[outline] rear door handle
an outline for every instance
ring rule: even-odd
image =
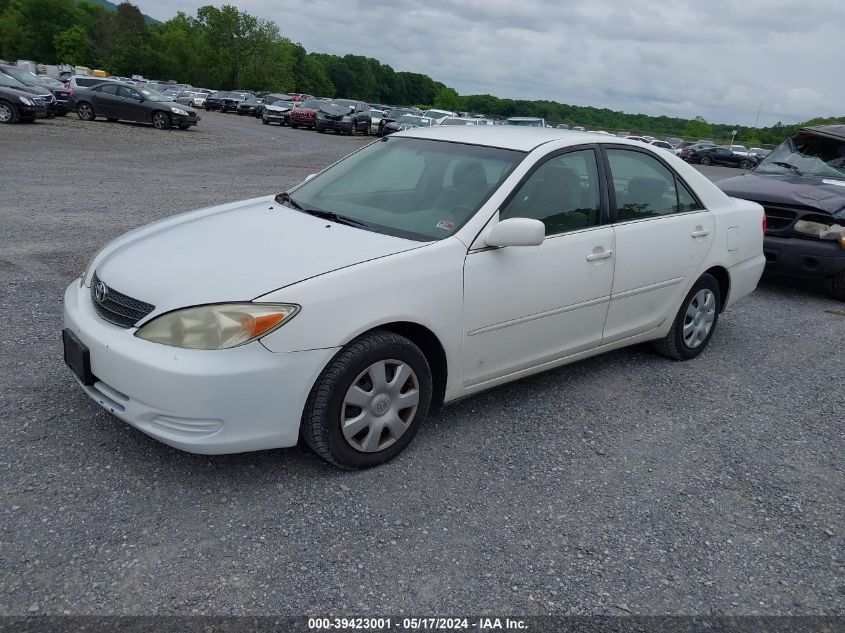
[[[700,229],[692,232],[691,235],[692,238],[696,238],[705,237],[709,235],[710,231],[707,229]]]
[[[605,250],[600,252],[594,252],[586,256],[586,261],[591,262],[610,258],[614,255],[612,250]]]

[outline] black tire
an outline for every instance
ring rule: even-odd
[[[836,300],[845,302],[845,271],[841,271],[833,275],[832,282],[832,295]]]
[[[752,169],[754,167],[754,163],[750,160],[747,160],[747,159],[740,162],[739,166],[741,169],[748,170]]]
[[[356,132],[356,121],[353,119],[350,123],[350,127],[348,133],[349,136],[355,136]]]
[[[292,122],[291,121],[290,126],[293,129],[298,129],[298,125]]]
[[[412,342],[403,336],[384,330],[375,330],[354,340],[346,346],[331,360],[315,382],[305,406],[301,423],[301,436],[316,454],[336,466],[352,469],[373,467],[396,457],[411,442],[426,418],[430,407],[432,391],[432,380],[430,368],[422,351]],[[347,392],[359,376],[374,363],[392,358],[406,364],[412,369],[417,378],[419,399],[414,416],[404,433],[384,449],[372,452],[364,452],[353,447],[344,436],[341,427],[341,415]]]
[[[96,118],[96,113],[93,107],[90,103],[86,102],[82,102],[77,105],[77,114],[80,120],[87,121],[94,121]]]
[[[325,133],[325,128],[319,127],[316,128],[316,129],[318,133]]]
[[[697,356],[706,348],[716,329],[723,299],[718,281],[711,275],[705,272],[697,281],[684,299],[669,331],[663,339],[653,342],[653,347],[659,354],[674,360],[688,360]],[[689,346],[684,338],[683,329],[688,318],[687,312],[697,295],[704,290],[712,291],[715,301],[712,324],[709,331],[704,339],[694,347]]]
[[[163,111],[155,111],[152,116],[152,123],[155,128],[161,130],[170,130],[172,126],[171,118],[169,114]]]
[[[708,156],[704,156],[699,161],[701,165],[707,166],[711,165],[712,161]]]
[[[107,118],[107,121],[110,122],[117,122],[118,120],[118,118]]]
[[[268,120],[262,117],[262,123],[263,125],[267,125],[269,124]]]
[[[5,100],[0,100],[0,123],[14,123],[19,119],[18,111],[15,105]]]

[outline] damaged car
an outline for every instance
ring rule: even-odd
[[[764,207],[767,223],[764,250],[767,262],[766,273],[805,278],[828,279],[832,282],[833,295],[837,300],[845,301],[845,125],[828,125],[801,129],[765,157],[757,167],[748,174],[718,182],[718,186],[730,196],[755,201]]]
[[[329,129],[338,134],[354,135],[358,133],[369,134],[371,122],[369,106],[363,102],[344,99],[336,99],[329,102],[322,103],[317,109],[315,123],[316,130],[322,133]]]

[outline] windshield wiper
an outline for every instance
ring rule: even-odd
[[[304,207],[290,196],[288,192],[283,192],[275,196],[274,200],[280,204],[284,204],[296,210],[313,216],[340,224],[364,228],[370,230],[374,230],[370,224],[355,219],[340,215],[334,212],[320,209],[308,208]]]
[[[802,171],[794,165],[786,162],[778,161],[772,161],[771,164],[787,168],[793,171],[798,175],[803,175]]]

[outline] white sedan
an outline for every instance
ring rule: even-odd
[[[87,394],[117,417],[169,445],[192,452],[214,454],[294,446],[300,436],[324,459],[347,468],[374,466],[395,456],[409,444],[431,410],[444,403],[529,375],[621,347],[651,340],[659,353],[674,359],[694,359],[709,343],[723,311],[754,290],[763,270],[763,210],[755,203],[729,198],[695,169],[666,152],[635,141],[544,128],[441,126],[408,130],[370,144],[285,193],[181,214],[134,230],[101,249],[65,293],[64,358]]]

